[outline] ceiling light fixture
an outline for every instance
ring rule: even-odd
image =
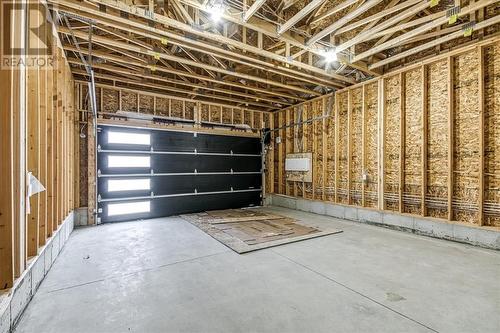
[[[210,15],[211,19],[215,22],[218,22],[222,17],[225,11],[225,8],[222,1],[221,1],[216,0],[206,5],[208,6],[206,8]]]
[[[334,62],[338,60],[337,55],[335,48],[330,48],[332,49],[325,49],[323,52],[323,56],[326,63],[329,63]]]

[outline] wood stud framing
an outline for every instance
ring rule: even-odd
[[[485,182],[486,147],[488,138],[484,135],[489,126],[485,119],[485,102],[487,98],[485,84],[485,68],[490,65],[487,61],[500,61],[500,52],[490,54],[486,58],[484,48],[494,45],[498,50],[500,42],[497,38],[474,47],[464,47],[461,52],[453,51],[446,55],[433,58],[416,66],[339,91],[332,95],[335,99],[335,113],[329,116],[334,120],[334,127],[325,127],[327,117],[295,126],[295,140],[303,140],[302,152],[313,153],[313,171],[319,161],[316,157],[320,145],[317,141],[307,145],[307,138],[326,141],[326,132],[333,132],[335,151],[328,151],[323,144],[323,164],[320,175],[313,176],[314,183],[300,184],[304,192],[300,196],[324,201],[329,200],[325,188],[333,188],[332,202],[342,203],[345,195],[339,187],[347,183],[347,205],[367,206],[364,180],[358,178],[357,156],[362,158],[361,169],[366,172],[366,155],[368,149],[377,150],[378,176],[374,181],[378,183],[378,210],[387,210],[394,200],[386,187],[387,163],[388,153],[385,148],[386,143],[398,142],[396,154],[396,179],[395,210],[402,214],[416,214],[424,217],[485,226],[487,220],[485,216],[499,218],[500,202],[487,201],[489,209],[485,210],[485,193],[496,190]],[[455,61],[466,63],[475,56],[478,60],[478,68],[473,70],[475,83],[460,77],[461,85],[477,86],[479,96],[471,96],[480,101],[480,105],[466,104],[470,96],[462,96],[456,86],[457,75]],[[477,163],[478,172],[467,174],[468,179],[475,179],[466,184],[477,184],[478,197],[470,200],[457,194],[456,181],[465,181],[456,178],[455,174],[463,173],[464,161],[454,159],[471,158],[478,159],[470,163]],[[317,114],[325,114],[329,96],[327,95],[279,111],[277,117],[303,109],[305,119],[313,118]],[[367,97],[368,85],[378,84],[377,101],[378,105],[377,124],[367,124]],[[478,155],[457,151],[457,134],[463,140],[465,134],[472,139],[477,134]],[[467,129],[463,122],[473,118],[460,114],[469,105],[477,107],[478,111],[467,111],[479,120],[479,133],[464,133]],[[418,131],[411,129],[412,139],[416,132],[422,142],[408,142],[407,131],[410,123],[406,112],[412,112],[412,118],[417,110]],[[361,96],[362,121],[361,132],[361,144],[355,143],[357,132],[354,111],[360,105],[357,96]],[[440,196],[431,193],[438,172],[446,182],[442,185],[449,189]],[[388,101],[397,101],[397,108],[400,116],[397,121],[387,118],[386,109]],[[339,171],[339,156],[341,149],[347,149],[347,174]],[[441,109],[446,105],[448,110],[446,115],[440,115],[439,126],[431,113],[437,107]],[[431,128],[435,131],[446,131],[447,142],[441,141],[436,142],[436,136],[430,137]],[[347,137],[341,142],[339,127],[343,115],[347,128]],[[436,64],[446,71],[444,79],[440,74],[430,75],[431,67]],[[447,156],[437,156],[433,145],[446,145]],[[386,126],[398,127],[399,137],[387,137]],[[377,141],[368,143],[366,134],[371,131],[377,132]],[[323,135],[308,136],[310,126],[316,130],[322,127]],[[334,184],[330,184],[325,180],[329,169],[335,173]],[[388,88],[388,80],[397,77],[397,89]],[[363,182],[361,189],[361,200],[357,200],[358,182]],[[459,211],[466,211],[469,206],[473,213],[469,215],[455,213]],[[333,165],[326,165],[328,154],[332,154]],[[347,111],[339,112],[341,103],[347,103]],[[322,107],[322,112],[309,113],[317,106]],[[415,195],[406,192],[412,188],[419,188]],[[432,158],[442,159],[441,164],[431,163]],[[417,151],[407,149],[411,143],[418,147]],[[307,188],[313,188],[313,197],[308,196]],[[445,96],[441,95],[432,89],[443,89]],[[454,122],[458,118],[462,123],[460,128]],[[318,188],[323,188],[323,193],[315,195]],[[411,78],[419,77],[414,83],[407,81]],[[436,105],[436,93],[442,105]],[[436,209],[446,213],[436,215]],[[437,170],[436,165],[447,169]],[[475,215],[475,205],[480,214]],[[443,123],[440,119],[447,119],[447,123]],[[497,207],[495,214],[491,207]],[[461,169],[457,170],[457,161]],[[431,104],[431,93],[434,99]],[[458,105],[461,111],[455,110]],[[478,216],[473,219],[467,216]]]
[[[0,164],[2,196],[0,202],[0,289],[12,287],[15,279],[21,275],[25,269],[29,259],[37,255],[39,250],[60,226],[76,206],[77,199],[72,196],[78,194],[73,190],[77,155],[73,149],[77,144],[76,127],[73,116],[74,86],[69,66],[65,59],[63,51],[57,45],[55,36],[51,36],[53,54],[49,55],[54,60],[51,66],[28,66],[10,70],[2,68],[0,81],[2,97],[1,128],[2,143]],[[5,34],[26,43],[36,43],[29,38],[24,41],[20,36],[24,35],[26,27],[22,23],[27,11],[19,11],[4,28],[9,29],[12,34]],[[28,197],[28,171],[41,182],[46,190]]]

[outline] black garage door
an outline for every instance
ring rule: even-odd
[[[183,213],[197,212],[207,210],[235,208],[260,205],[262,180],[261,143],[259,138],[229,136],[118,126],[98,125],[98,217],[100,222],[116,222],[136,219],[160,217]]]

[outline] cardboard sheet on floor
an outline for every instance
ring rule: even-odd
[[[268,213],[264,211],[256,209],[232,209],[228,210],[209,211],[201,213],[182,215],[180,216],[202,230],[217,240],[240,254],[266,248],[304,240],[333,234],[341,232],[341,230],[331,228],[322,230],[316,226],[307,225],[307,223],[283,216]]]

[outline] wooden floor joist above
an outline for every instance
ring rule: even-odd
[[[475,40],[499,33],[500,18],[495,0],[478,0],[460,8],[460,0],[450,4],[438,1],[416,0],[379,0],[364,4],[353,0],[287,2],[283,0],[232,1],[214,0],[175,0],[170,2],[142,0],[135,1],[89,0],[84,2],[72,0],[47,0],[59,23],[58,31],[75,73],[83,79],[81,57],[92,55],[93,68],[99,83],[113,84],[127,80],[141,81],[142,85],[155,85],[159,83],[180,97],[215,102],[262,111],[274,111],[377,76],[393,68],[409,62],[414,62]],[[217,21],[213,14],[214,9],[220,17]]]

